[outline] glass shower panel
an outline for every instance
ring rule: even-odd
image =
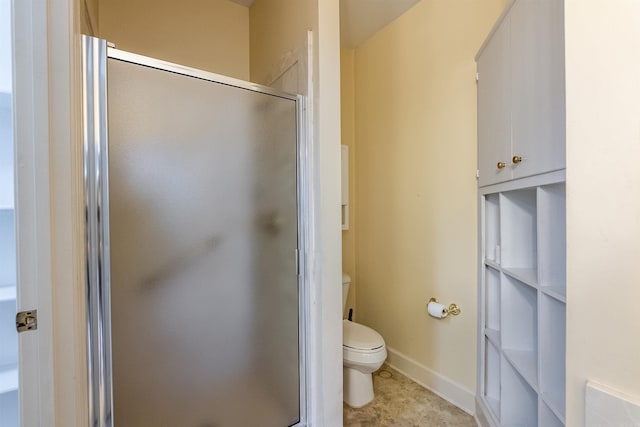
[[[296,101],[113,59],[108,60],[109,179],[112,337],[114,416],[115,426],[266,426],[281,427],[298,423],[300,414],[299,369],[299,306],[296,253],[298,243],[296,169],[297,150]]]

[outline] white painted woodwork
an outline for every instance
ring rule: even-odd
[[[538,176],[541,184],[520,188],[485,187],[481,192],[480,210],[481,226],[481,242],[479,319],[480,323],[479,352],[479,401],[495,425],[506,426],[514,425],[547,427],[564,425],[565,411],[565,349],[566,287],[565,268],[566,260],[565,191],[564,176],[553,175],[561,182],[549,182],[547,174]]]
[[[498,21],[476,58],[478,65],[478,163],[480,187],[525,177],[563,169],[565,164],[565,89],[564,66],[564,13],[562,0],[517,0],[512,2]],[[518,165],[512,162],[513,156],[520,156],[523,160]],[[497,162],[506,162],[506,167],[502,170],[497,168]]]
[[[520,155],[524,160],[518,165],[513,167],[513,177],[517,178],[564,168],[565,160],[564,142],[565,138],[564,85],[564,46],[563,23],[563,2],[558,0],[518,0],[513,6],[510,12],[511,41],[509,54],[511,67],[511,103],[512,155]]]
[[[510,100],[509,87],[504,83],[510,80],[510,72],[508,59],[509,47],[509,23],[507,19],[494,33],[491,40],[477,60],[478,76],[478,168],[480,172],[479,181],[480,186],[506,181],[512,179],[512,172],[511,167],[497,168],[497,162],[509,163],[511,156]]]

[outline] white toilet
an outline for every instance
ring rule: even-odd
[[[381,367],[387,356],[385,343],[381,335],[369,327],[347,320],[343,320],[343,387],[344,391],[343,400],[350,406],[356,408],[362,407],[372,401],[374,396],[372,377],[372,373]],[[343,273],[343,312],[346,307],[346,301],[351,280],[349,276]]]

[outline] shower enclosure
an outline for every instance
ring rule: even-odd
[[[302,182],[305,163],[302,135],[303,98],[264,87],[118,50],[97,39],[84,36],[85,183],[87,238],[87,304],[91,426],[212,426],[288,426],[305,424],[305,372],[304,329],[305,297],[299,252],[305,243]]]

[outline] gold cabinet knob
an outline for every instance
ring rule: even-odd
[[[520,156],[515,155],[512,159],[513,164],[518,164],[522,162],[522,157]]]
[[[504,162],[498,162],[497,164],[497,168],[500,169],[504,169],[506,167],[506,163]]]

